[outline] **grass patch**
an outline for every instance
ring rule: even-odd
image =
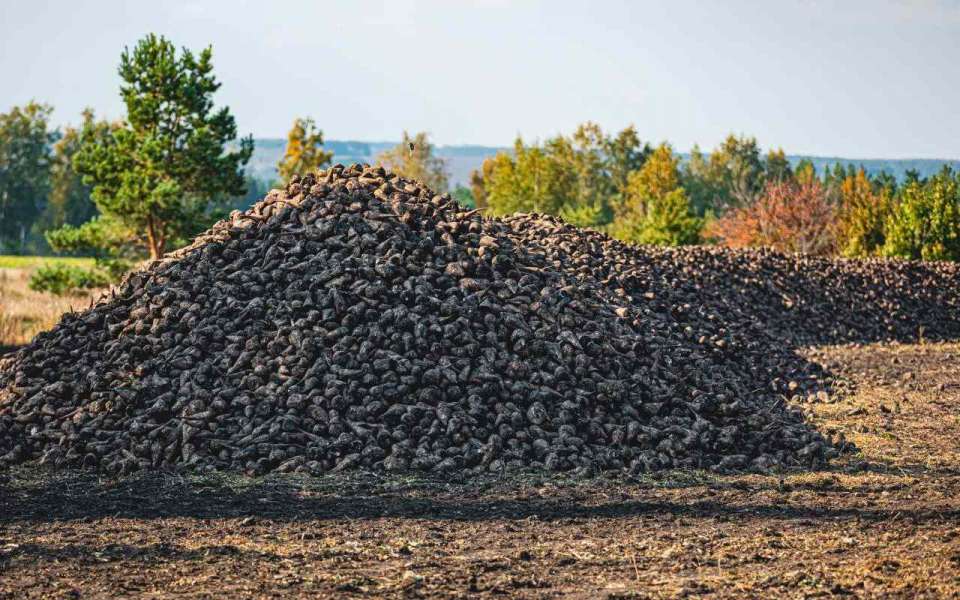
[[[4,255],[0,255],[0,269],[35,269],[45,265],[59,263],[80,267],[92,267],[94,264],[94,259],[85,257],[72,257],[38,256]]]

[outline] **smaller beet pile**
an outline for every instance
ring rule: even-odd
[[[483,472],[517,468],[648,471],[666,468],[760,469],[815,465],[837,454],[837,445],[814,431],[785,400],[794,392],[822,385],[821,372],[793,354],[798,344],[894,338],[958,336],[958,278],[953,265],[815,260],[771,253],[694,249],[660,250],[632,247],[536,214],[494,220],[379,168],[339,166],[298,180],[200,236],[194,244],[127,277],[115,292],[87,311],[68,316],[0,366],[0,465],[40,458],[43,463],[124,472],[140,469],[234,469],[258,474],[272,470],[313,472],[353,469]]]

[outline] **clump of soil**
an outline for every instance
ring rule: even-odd
[[[947,337],[958,334],[956,268],[945,264],[821,261],[769,253],[702,249],[666,251],[632,247],[537,214],[494,220],[383,170],[355,165],[306,176],[201,235],[194,244],[128,277],[114,294],[83,313],[68,316],[0,366],[0,465],[31,460],[117,472],[159,468],[322,472],[357,468],[446,472],[498,472],[513,468],[650,471],[667,468],[760,469],[815,465],[837,454],[839,446],[807,425],[785,397],[824,386],[824,373],[792,352],[797,345],[826,338]]]

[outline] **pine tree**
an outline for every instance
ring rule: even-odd
[[[106,140],[84,143],[74,160],[74,168],[82,174],[84,183],[92,187],[92,195],[102,217],[63,239],[104,244],[133,244],[145,250],[152,259],[159,258],[171,244],[183,243],[208,223],[207,209],[210,205],[244,193],[244,167],[253,152],[252,137],[243,138],[231,150],[226,149],[238,136],[235,122],[227,107],[214,110],[213,95],[220,86],[213,75],[212,51],[209,47],[196,54],[185,48],[178,54],[173,43],[150,33],[131,50],[123,50],[119,72],[122,80],[121,93],[127,112],[126,119]]]

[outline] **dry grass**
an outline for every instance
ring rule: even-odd
[[[0,255],[0,269],[35,269],[46,264],[53,263],[59,263],[81,267],[91,267],[94,263],[93,258],[73,257],[58,257],[22,255]]]
[[[53,326],[65,312],[86,307],[98,292],[62,297],[30,290],[28,284],[33,268],[0,268],[0,348],[21,345],[29,342],[36,334]]]

